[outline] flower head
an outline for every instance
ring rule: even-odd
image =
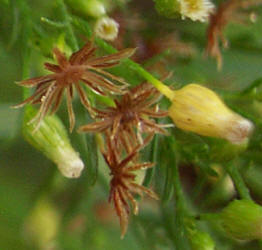
[[[95,25],[95,32],[97,36],[103,39],[110,41],[112,41],[117,37],[118,33],[119,24],[111,18],[107,17],[103,17],[99,19],[98,19]]]
[[[181,14],[183,19],[187,17],[193,20],[194,21],[198,21],[196,20],[203,22],[207,21],[208,17],[209,17],[210,13],[212,13],[214,9],[214,5],[208,0],[178,0],[178,1],[180,4],[180,12]]]
[[[25,113],[25,117],[23,127],[23,133],[26,140],[45,155],[56,164],[59,170],[63,176],[70,178],[76,178],[80,176],[82,171],[84,168],[84,164],[79,155],[72,147],[66,130],[64,126],[57,116],[47,116],[43,119],[42,126],[38,130],[34,132],[35,128],[35,123],[27,124],[36,114],[36,110],[30,107],[28,107]]]
[[[159,99],[161,95],[152,85],[145,83],[132,89],[123,95],[120,100],[114,99],[115,107],[110,107],[102,111],[103,110],[94,109],[97,114],[96,117],[99,121],[79,127],[79,132],[103,132],[107,130],[109,131],[111,140],[114,141],[114,148],[119,152],[123,146],[127,153],[131,152],[134,144],[139,144],[143,143],[142,133],[159,133],[166,134],[164,128],[168,125],[158,124],[153,120],[148,117],[158,118],[167,116],[168,112],[159,110],[157,106],[152,107]]]
[[[51,114],[55,113],[59,107],[64,92],[66,92],[68,113],[69,113],[70,131],[74,129],[75,119],[72,105],[73,91],[75,88],[80,97],[82,104],[90,111],[92,111],[86,94],[80,83],[81,82],[92,90],[102,95],[106,95],[106,91],[116,94],[122,94],[125,87],[125,82],[121,78],[115,77],[103,69],[112,67],[120,63],[120,59],[128,57],[134,53],[134,49],[125,49],[117,53],[96,58],[94,55],[96,50],[91,42],[86,43],[78,52],[73,53],[69,59],[56,47],[53,51],[54,55],[59,65],[49,63],[45,63],[45,68],[53,73],[46,76],[38,77],[33,78],[19,82],[19,85],[26,87],[36,87],[34,94],[21,103],[14,107],[21,107],[28,103],[33,104],[40,103],[40,109],[33,121],[37,121],[36,131],[38,129],[42,120],[50,110]],[[122,84],[122,86],[117,86],[112,82],[115,81]]]
[[[144,146],[151,140],[151,136],[148,136],[145,140],[143,145],[138,145],[134,147],[133,151],[122,160],[120,160],[114,149],[112,142],[107,135],[107,152],[103,152],[104,158],[107,164],[110,169],[112,177],[110,184],[110,191],[109,202],[113,202],[115,209],[120,221],[121,233],[122,238],[127,231],[129,212],[130,214],[129,201],[132,205],[134,214],[138,214],[138,205],[136,200],[134,199],[133,194],[137,194],[141,196],[145,193],[152,198],[158,199],[158,196],[151,190],[135,182],[136,175],[136,171],[144,169],[150,168],[154,165],[148,162],[144,163],[132,163],[132,161],[137,155],[139,150]]]
[[[231,142],[231,143],[240,144],[246,141],[253,129],[253,123],[229,109],[217,95],[209,89],[197,84],[189,84],[181,89],[173,92],[173,96],[172,105],[169,110],[169,115],[173,120],[176,126],[181,129],[197,133],[201,135],[223,138]]]

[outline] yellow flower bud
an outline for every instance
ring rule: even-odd
[[[197,133],[201,135],[214,137],[223,138],[235,144],[239,144],[245,142],[250,134],[253,128],[252,122],[242,117],[231,110],[226,106],[216,93],[205,87],[195,84],[190,84],[178,90],[173,92],[172,105],[169,109],[169,115],[172,119],[177,127],[184,130]]]

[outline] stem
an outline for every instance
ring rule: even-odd
[[[233,181],[236,188],[239,194],[242,199],[251,199],[251,197],[249,191],[249,190],[246,185],[240,173],[234,163],[229,163],[226,168],[227,172],[230,176]]]
[[[173,174],[174,190],[175,199],[176,203],[175,212],[175,234],[174,234],[176,245],[176,249],[182,250],[185,249],[189,249],[189,244],[188,242],[186,229],[185,220],[188,216],[188,211],[186,207],[186,203],[184,197],[181,182],[180,180],[178,164],[179,160],[179,152],[178,152],[175,140],[173,136],[169,141],[169,146],[174,148],[173,153],[175,155],[173,168],[174,168]]]
[[[124,65],[125,64],[134,71],[136,72],[143,78],[149,82],[153,85],[163,94],[169,99],[172,101],[174,97],[174,93],[170,88],[160,81],[147,71],[141,66],[133,61],[129,59],[123,60]],[[87,36],[91,37],[92,35],[92,30],[87,23],[78,18],[74,18],[73,20],[75,25],[81,26],[82,30],[83,29]],[[95,39],[97,45],[104,50],[109,53],[116,53],[117,51],[116,49],[107,43],[103,40],[99,38]]]
[[[70,40],[71,45],[73,50],[76,51],[79,49],[79,48],[74,32],[72,28],[71,21],[71,19],[68,13],[66,6],[64,2],[64,0],[59,0],[64,21],[66,25],[68,33],[68,36],[67,36]]]
[[[157,79],[151,74],[143,68],[143,67],[129,59],[128,58],[127,62],[131,68],[135,71],[141,76],[152,84],[163,94],[169,99],[172,101],[174,98],[174,92],[167,86]]]
[[[56,22],[49,19],[45,17],[41,17],[41,21],[50,25],[51,26],[53,26],[57,28],[65,28],[68,24],[69,23]]]
[[[31,26],[30,28],[31,22],[30,15],[28,6],[26,4],[22,4],[19,2],[21,10],[21,14],[24,18],[22,19],[24,20],[23,27],[24,28],[22,34],[21,42],[22,46],[22,79],[28,78],[30,73],[30,60],[31,50],[28,46],[28,42],[30,37],[31,37]],[[26,88],[23,88],[23,98],[25,99],[29,97],[30,95],[30,89]]]

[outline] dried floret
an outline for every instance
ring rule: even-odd
[[[111,140],[114,142],[114,148],[121,156],[122,149],[123,147],[128,154],[132,151],[134,145],[143,143],[142,133],[147,133],[152,134],[157,133],[168,134],[164,128],[169,125],[163,124],[159,124],[148,117],[159,118],[164,117],[168,115],[168,112],[159,110],[156,103],[162,95],[152,85],[145,83],[143,83],[127,92],[120,99],[114,99],[115,107],[109,107],[102,111],[103,110],[94,109],[96,113],[96,117],[99,121],[79,127],[79,132],[102,132],[109,131]]]
[[[120,221],[121,233],[122,238],[127,230],[130,210],[129,201],[132,205],[134,214],[138,214],[138,205],[133,195],[137,194],[141,196],[145,193],[149,196],[154,199],[158,199],[158,196],[151,190],[135,182],[136,175],[136,171],[144,169],[150,168],[154,165],[148,162],[144,163],[132,163],[134,158],[136,157],[140,149],[146,145],[151,140],[152,136],[148,136],[144,141],[143,145],[136,145],[131,153],[126,156],[123,160],[120,160],[117,153],[115,151],[111,141],[107,132],[107,151],[102,153],[106,162],[110,169],[112,177],[110,184],[110,191],[109,202],[113,202],[115,209]]]
[[[231,21],[236,21],[240,19],[239,17],[242,10],[256,4],[261,4],[261,0],[251,0],[247,1],[232,0],[228,0],[228,1],[221,3],[216,12],[211,15],[210,16],[209,26],[207,32],[207,41],[208,41],[206,50],[208,55],[214,57],[217,61],[217,68],[220,70],[222,66],[222,56],[220,50],[219,44],[219,40],[222,40],[222,44],[225,48],[229,45],[227,41],[223,35],[223,31],[227,24]]]
[[[135,50],[128,48],[114,54],[99,57],[95,57],[95,48],[92,42],[88,42],[78,51],[72,54],[68,60],[58,48],[53,49],[54,55],[59,65],[49,63],[45,63],[45,68],[53,73],[46,76],[32,78],[19,82],[19,85],[26,87],[36,87],[34,94],[21,103],[15,106],[17,108],[24,106],[26,104],[33,104],[40,103],[40,109],[36,116],[32,121],[37,121],[36,131],[38,129],[43,118],[45,117],[49,110],[51,114],[55,113],[59,107],[63,96],[63,93],[66,92],[67,102],[67,107],[69,115],[70,127],[70,131],[74,130],[75,118],[72,105],[73,94],[74,86],[78,93],[82,104],[92,113],[92,110],[85,91],[80,84],[81,81],[92,90],[102,95],[107,95],[107,91],[113,94],[123,94],[127,84],[126,84],[124,80],[111,74],[103,69],[105,69],[118,65],[121,59],[131,56]],[[117,85],[113,82],[119,82],[122,85]]]

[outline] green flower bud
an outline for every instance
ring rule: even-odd
[[[103,2],[98,0],[67,0],[67,3],[76,11],[85,15],[91,16],[95,18],[101,17],[102,16],[106,14],[106,10],[105,6]]]
[[[54,240],[59,228],[60,221],[60,217],[58,212],[53,204],[45,197],[38,200],[31,212],[25,221],[25,235],[42,249],[47,249],[46,247],[50,245],[51,246]]]
[[[192,250],[214,250],[215,248],[215,244],[210,235],[205,232],[200,231],[196,230],[195,230],[191,232],[189,237],[191,245]]]
[[[222,226],[226,233],[235,239],[246,240],[262,239],[262,207],[250,200],[235,200],[229,204],[226,208],[224,208],[220,215]]]
[[[174,18],[178,16],[179,10],[180,9],[179,6],[180,6],[178,1],[176,0],[155,0],[155,7],[159,14],[165,16],[169,18]]]
[[[66,177],[71,178],[75,178],[79,177],[84,167],[84,165],[79,155],[72,147],[66,130],[59,118],[54,115],[52,116],[47,116],[44,118],[40,127],[37,131],[34,131],[35,126],[34,123],[29,122],[36,114],[36,110],[30,107],[28,107],[26,111],[24,120],[23,129],[23,133],[26,140],[36,148],[43,153],[51,160],[55,163],[62,174]]]

